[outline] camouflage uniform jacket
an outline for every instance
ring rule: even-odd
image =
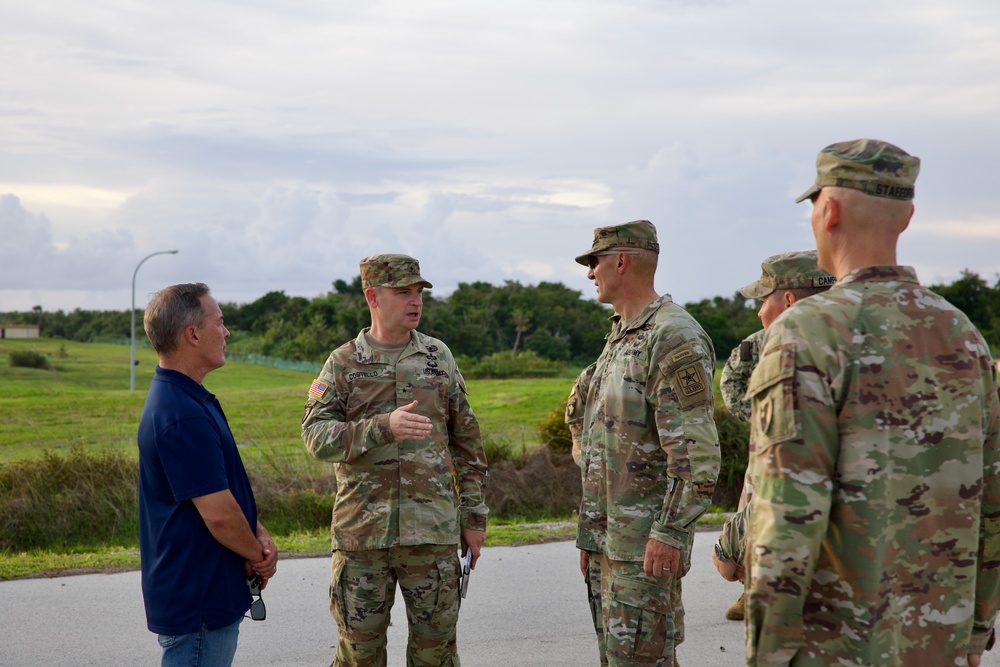
[[[714,350],[709,336],[685,310],[674,304],[668,294],[653,301],[637,317],[624,322],[616,315],[604,349],[597,361],[586,399],[583,450],[583,496],[579,518],[577,547],[601,552],[613,560],[642,562],[649,537],[679,549],[688,565],[696,520],[710,505],[720,466],[720,449],[713,416],[713,392]]]
[[[740,345],[733,349],[721,372],[720,385],[720,390],[723,401],[730,414],[744,422],[749,422],[751,413],[751,402],[746,397],[746,392],[751,374],[758,361],[765,330],[762,329],[745,338]]]
[[[365,340],[366,328],[353,340],[332,352],[309,393],[302,425],[302,439],[313,458],[334,462],[337,486],[331,530],[333,549],[362,550],[426,544],[459,544],[460,527],[485,530],[488,511],[484,499],[483,481],[487,468],[479,427],[468,401],[465,383],[446,344],[415,331],[397,362],[376,352]],[[415,413],[430,417],[434,431],[424,439],[396,441],[389,427],[390,412],[417,399]]]
[[[826,293],[809,297],[775,319],[748,389],[753,401],[750,466],[754,494],[750,506],[747,665],[929,665],[964,665],[966,652],[981,652],[990,640],[1000,604],[1000,406],[996,376],[986,342],[964,314],[919,284],[910,267],[878,266],[852,271]]]

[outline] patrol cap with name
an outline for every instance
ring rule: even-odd
[[[646,220],[637,220],[618,225],[598,228],[594,230],[594,240],[591,248],[586,252],[576,257],[575,262],[586,266],[590,256],[612,248],[632,248],[649,250],[655,253],[659,254],[659,246],[654,225]]]
[[[777,290],[832,286],[836,281],[836,277],[817,267],[817,251],[792,251],[768,257],[761,264],[762,274],[760,279],[740,289],[740,293],[747,298],[762,299]]]
[[[363,288],[376,287],[401,288],[420,283],[427,288],[432,288],[432,284],[420,275],[419,262],[413,258],[402,254],[378,254],[361,259],[360,268]]]
[[[817,157],[817,176],[814,185],[797,199],[796,203],[812,198],[824,187],[831,186],[855,189],[872,196],[908,201],[913,199],[915,190],[914,186],[919,171],[920,159],[910,155],[898,147],[886,142],[872,139],[859,139],[832,144],[821,150]]]

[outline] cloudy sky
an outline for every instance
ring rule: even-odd
[[[758,276],[760,259],[777,252],[812,247],[807,205],[792,202],[813,181],[815,153],[826,144],[866,136],[892,141],[922,159],[914,221],[900,243],[900,262],[915,266],[924,283],[952,281],[967,267],[993,282],[1000,271],[1000,121],[1000,4],[993,0],[843,0],[831,4],[790,0],[512,0],[218,1],[48,0],[39,4],[7,0],[0,25],[0,311],[83,308],[128,310],[133,270],[149,253],[176,248],[180,253],[151,258],[137,275],[137,306],[159,287],[176,282],[206,281],[221,301],[249,302],[272,290],[312,297],[357,274],[359,258],[379,251],[415,255],[440,296],[466,281],[559,281],[592,296],[594,289],[572,257],[589,247],[594,227],[645,217],[657,225],[662,248],[657,287],[682,303],[732,292]]]

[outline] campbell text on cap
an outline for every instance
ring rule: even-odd
[[[761,263],[762,273],[760,279],[741,288],[740,293],[747,298],[761,299],[778,290],[832,286],[836,281],[836,277],[817,267],[817,251],[794,251],[779,254],[767,258]]]

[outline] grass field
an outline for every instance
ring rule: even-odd
[[[0,471],[9,463],[36,462],[54,452],[58,458],[42,470],[78,469],[72,457],[78,454],[114,454],[111,460],[136,458],[135,433],[157,358],[148,348],[137,348],[136,392],[129,392],[129,347],[50,340],[0,340]],[[250,471],[264,472],[263,482],[281,486],[329,476],[329,467],[310,458],[301,443],[299,429],[306,391],[313,375],[232,361],[206,378],[205,386],[220,397]],[[554,408],[561,406],[573,383],[572,377],[468,381],[469,399],[478,416],[491,452],[531,450],[538,445],[537,424]],[[67,537],[60,548],[4,551],[0,560],[0,579],[51,573],[138,567],[137,537],[131,524],[110,537],[85,546]],[[574,532],[570,517],[536,513],[528,517],[494,517],[487,544],[497,546],[571,538]],[[302,532],[291,524],[276,531],[281,522],[270,525],[281,550],[288,554],[323,554],[329,549],[328,510],[315,522],[324,528]],[[48,489],[51,475],[45,472],[36,484],[37,513],[30,514],[32,525],[38,524],[46,511],[57,519],[75,501],[92,508],[110,503],[99,486],[77,500]],[[10,352],[30,350],[45,354],[55,369],[46,370],[11,367],[8,362]],[[291,507],[292,519],[302,515],[302,506]],[[96,468],[123,467],[100,464]],[[116,523],[113,518],[100,523]]]
[[[136,392],[129,392],[129,347],[45,339],[24,340],[0,340],[0,461],[37,457],[42,451],[71,446],[134,448],[136,428],[157,359],[150,349],[137,347]],[[305,454],[299,432],[306,392],[313,376],[307,373],[231,362],[206,377],[204,386],[219,396],[236,437],[241,444],[256,445],[273,452]],[[536,439],[535,428],[542,418],[567,396],[574,380],[565,377],[524,380],[468,380],[469,397],[486,437],[518,445],[534,446]],[[9,367],[9,353],[18,350],[32,350],[48,355],[55,371]]]
[[[136,457],[135,434],[157,357],[147,348],[137,348],[136,392],[129,391],[129,347],[46,339],[0,340],[0,469],[7,463],[38,460],[47,452],[68,455],[76,449],[95,454],[113,452],[128,459]],[[219,396],[238,442],[244,445],[243,456],[249,468],[274,467],[284,474],[301,470],[304,477],[329,475],[329,467],[310,458],[301,443],[299,428],[306,394],[312,374],[232,362],[207,376],[204,386]],[[469,399],[480,420],[485,435],[494,446],[527,449],[537,445],[536,426],[549,411],[562,403],[571,388],[573,378],[523,380],[469,380]],[[138,567],[137,538],[129,530],[105,544],[4,553],[0,561],[0,579],[43,574]],[[488,541],[492,546],[571,538],[573,528],[494,523]],[[306,533],[274,533],[281,550],[291,554],[320,554],[329,551],[328,528]],[[53,370],[11,367],[9,353],[29,350],[47,355]],[[102,492],[95,491],[92,502],[104,503]]]

